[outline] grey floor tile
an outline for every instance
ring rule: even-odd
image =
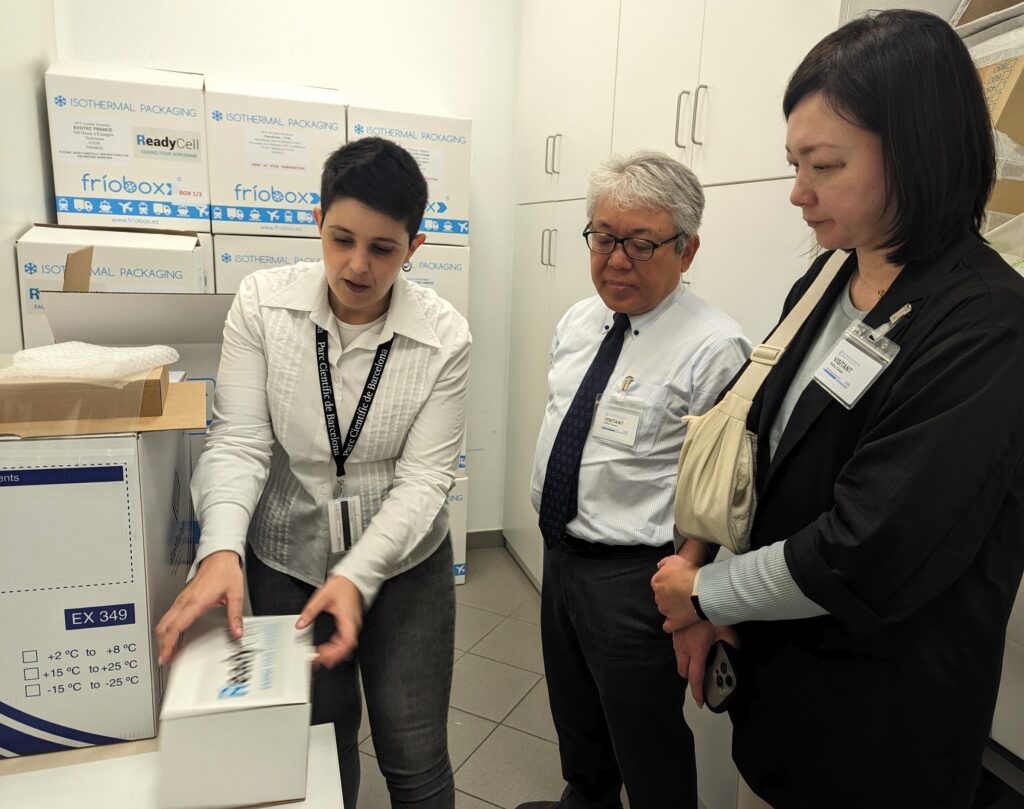
[[[499,726],[456,774],[456,789],[508,809],[514,809],[520,802],[542,800],[557,800],[564,786],[561,775],[557,748],[555,744],[504,726]]]
[[[540,594],[535,591],[512,613],[511,617],[534,624],[540,625]]]
[[[361,771],[358,804],[359,809],[390,809],[390,798],[385,781],[379,770],[376,759],[366,754],[360,754]]]
[[[499,624],[504,620],[504,616],[499,614],[474,607],[467,604],[457,603],[456,612],[455,635],[455,649],[464,651],[470,649]]]
[[[479,799],[457,790],[455,794],[455,809],[493,809],[496,805]]]
[[[472,575],[467,576],[466,584],[456,589],[457,603],[465,604],[505,615],[509,615],[521,606],[536,591],[504,548],[481,548],[469,552],[469,562]]]
[[[536,683],[541,678],[537,674],[467,653],[461,657],[454,667],[451,706],[475,715],[499,722],[506,716]]]
[[[496,723],[450,707],[448,719],[448,746],[452,766],[455,771],[466,761],[496,727]]]
[[[473,654],[543,674],[544,669],[539,626],[512,618],[507,618],[470,649]]]
[[[557,743],[557,736],[551,715],[546,683],[546,678],[542,678],[504,721],[503,724],[545,739]]]

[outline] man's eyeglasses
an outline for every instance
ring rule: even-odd
[[[621,238],[599,231],[590,230],[588,226],[582,234],[590,250],[597,254],[611,254],[615,249],[616,245],[622,244],[626,256],[634,260],[643,261],[651,259],[657,249],[676,240],[685,235],[682,231],[671,237],[661,242],[654,242],[647,239],[631,237]]]

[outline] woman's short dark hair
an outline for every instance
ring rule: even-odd
[[[325,162],[321,180],[321,207],[324,215],[333,202],[339,199],[351,198],[374,210],[385,214],[405,225],[411,240],[418,233],[428,198],[428,185],[419,167],[409,152],[393,142],[375,137],[366,137],[344,145],[331,154]]]
[[[819,91],[831,109],[854,125],[880,136],[885,170],[887,201],[894,211],[893,229],[882,247],[893,250],[887,256],[892,263],[903,264],[937,255],[968,230],[979,236],[986,203],[994,181],[995,161],[991,125],[980,81],[966,47],[946,22],[929,13],[905,10],[892,10],[853,20],[823,39],[810,51],[790,78],[782,104],[786,119],[803,98]]]

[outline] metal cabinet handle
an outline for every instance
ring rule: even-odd
[[[546,228],[541,231],[540,246],[540,262],[541,266],[547,266],[545,259],[545,240],[546,236],[551,232]]]
[[[554,268],[556,265],[557,257],[556,253],[557,249],[557,239],[558,229],[551,229],[548,242],[548,262],[547,266]]]
[[[695,136],[695,130],[701,90],[708,90],[708,85],[704,84],[700,84],[696,89],[694,94],[691,124],[691,132],[690,136],[691,142],[695,145],[704,145],[704,141],[698,141]]]
[[[552,169],[552,174],[560,175],[560,159],[558,160],[558,164],[556,168],[556,154],[559,159],[560,157],[560,144],[562,136],[561,132],[552,136],[552,142],[553,146],[552,151],[552,159],[551,163]]]
[[[684,96],[690,97],[690,90],[683,90],[677,95],[677,100],[675,121],[675,125],[673,134],[676,147],[682,149],[686,148],[685,144],[679,142],[679,128],[682,109],[682,100]]]
[[[545,173],[549,175],[553,174],[553,170],[549,169],[549,164],[552,160],[551,152],[551,148],[553,141],[553,135],[548,135],[545,139],[545,145],[544,168]]]

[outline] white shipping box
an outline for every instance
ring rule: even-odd
[[[353,141],[363,137],[376,136],[396,142],[409,151],[416,160],[428,183],[429,197],[421,228],[431,244],[469,245],[470,227],[469,203],[470,199],[471,121],[467,119],[446,118],[354,107],[348,107],[348,140]]]
[[[0,757],[35,754],[155,736],[162,686],[151,630],[182,587],[193,558],[188,471],[184,432],[170,430],[132,434],[0,440],[0,616]]]
[[[469,283],[470,247],[457,247],[425,243],[415,252],[411,261],[411,268],[405,273],[408,279],[437,292],[439,296],[452,303],[458,312],[468,319],[469,301]]]
[[[201,75],[58,60],[46,73],[45,80],[58,223],[64,224],[167,228],[194,231],[210,230],[207,161],[204,127],[203,79]]]
[[[178,293],[204,291],[203,250],[195,234],[174,235],[36,225],[17,241],[18,273],[24,343],[27,348],[54,343],[54,335],[47,321],[42,295],[43,291],[63,289],[65,264],[67,253],[89,245],[94,247],[90,289],[99,292],[137,292]],[[157,342],[148,338],[146,330],[136,332],[135,345]]]
[[[469,484],[467,477],[456,477],[454,486],[448,496],[449,524],[453,553],[453,573],[456,585],[465,583],[467,569],[466,560]]]
[[[314,262],[322,260],[323,254],[320,238],[310,238],[254,236],[244,236],[217,234],[215,238],[215,264],[216,292],[236,294],[244,276],[257,270],[285,266],[301,262]]]
[[[297,616],[245,617],[243,638],[235,640],[229,634],[223,609],[209,613],[187,633],[185,642],[171,666],[160,723],[160,806],[165,807],[227,807],[305,798],[309,730],[312,647],[311,630],[298,631],[294,627]]]
[[[208,77],[206,81],[207,132],[210,154],[211,221],[213,233],[318,237],[312,209],[319,204],[321,174],[325,159],[345,142],[345,107],[334,89],[258,83]]]

